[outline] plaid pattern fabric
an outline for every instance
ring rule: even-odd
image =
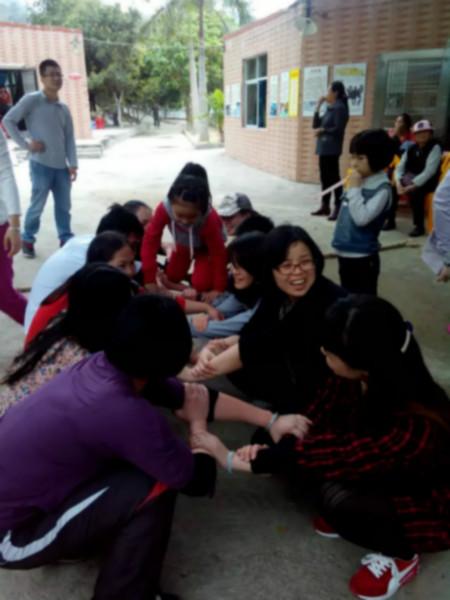
[[[450,548],[450,475],[445,467],[439,470],[439,464],[445,465],[444,452],[449,453],[449,443],[442,443],[443,432],[432,420],[420,415],[400,415],[389,419],[382,431],[376,434],[349,432],[348,421],[350,406],[357,399],[358,387],[351,382],[330,379],[311,405],[306,413],[314,424],[310,434],[304,441],[296,444],[297,462],[301,470],[321,479],[378,485],[392,495],[392,499],[409,541],[416,552],[435,551]],[[347,421],[347,427],[340,432],[340,423]]]

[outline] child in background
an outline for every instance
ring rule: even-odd
[[[193,269],[191,283],[196,292],[203,294],[203,299],[210,302],[217,297],[227,288],[227,273],[226,268],[227,258],[221,220],[212,206],[206,171],[199,165],[188,163],[170,188],[167,199],[156,207],[153,218],[146,229],[142,246],[142,254],[144,283],[148,289],[155,291],[157,279],[157,254],[160,247],[164,228],[169,226],[175,246],[168,259],[165,270],[167,282],[177,284],[179,289],[187,286],[178,286],[186,277],[193,262]],[[204,177],[189,174],[185,172],[199,172],[204,170]]]
[[[420,120],[412,127],[416,142],[406,150],[402,156],[401,160],[395,171],[395,178],[398,195],[407,194],[410,198],[413,215],[414,228],[410,232],[410,237],[417,237],[425,234],[424,222],[425,214],[425,196],[436,189],[439,178],[439,168],[442,155],[441,145],[433,136],[434,130],[429,120]]]
[[[394,145],[388,134],[383,130],[364,130],[353,137],[350,147],[352,172],[349,179],[349,186],[344,196],[337,221],[332,244],[338,255],[341,285],[349,292],[376,294],[380,266],[378,238],[391,206],[391,184],[385,170],[392,161],[394,154]]]

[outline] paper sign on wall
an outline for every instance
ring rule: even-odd
[[[270,93],[269,116],[272,117],[276,117],[278,114],[278,97],[279,79],[279,75],[272,75],[270,78]]]
[[[297,68],[291,70],[289,74],[289,90],[288,113],[289,117],[298,117],[299,88],[299,84],[300,70]]]
[[[319,98],[326,95],[328,86],[328,66],[319,66],[305,67],[303,73],[303,93],[302,112],[303,116],[313,116],[315,108]]]
[[[288,71],[281,73],[280,82],[280,116],[284,117],[288,116],[289,91],[289,72]]]
[[[228,116],[232,115],[231,114],[231,86],[226,84],[225,89],[225,114]]]
[[[241,113],[241,87],[240,83],[231,85],[231,117],[240,117]]]
[[[366,87],[366,75],[367,63],[352,63],[350,64],[342,64],[334,66],[333,75],[333,81],[342,81],[346,89],[349,103],[349,112],[351,116],[362,116],[364,113],[364,107]]]

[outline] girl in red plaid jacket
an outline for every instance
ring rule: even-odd
[[[305,412],[313,424],[304,439],[286,436],[276,445],[250,445],[232,453],[216,437],[206,433],[193,436],[193,445],[209,450],[225,468],[257,473],[285,470],[317,492],[319,517],[315,523],[316,531],[328,537],[341,537],[375,551],[363,558],[361,567],[350,580],[350,589],[359,598],[379,600],[387,599],[418,573],[419,553],[450,549],[450,403],[445,393],[434,381],[424,362],[418,345],[408,325],[394,307],[382,299],[366,296],[350,296],[337,302],[328,310],[322,351],[333,374]]]

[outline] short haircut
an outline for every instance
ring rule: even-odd
[[[280,225],[266,235],[265,248],[265,258],[266,268],[270,268],[270,279],[273,279],[271,271],[277,268],[281,263],[285,261],[290,245],[300,242],[306,245],[310,251],[316,268],[316,275],[318,276],[322,273],[324,266],[324,258],[320,249],[308,233],[302,228],[298,226],[288,225]]]
[[[235,234],[238,237],[242,235],[247,234],[251,232],[259,232],[264,234],[268,233],[274,229],[274,224],[272,220],[268,217],[260,214],[256,212],[250,212],[250,216],[240,223],[236,229]]]
[[[175,375],[188,363],[192,347],[192,339],[190,329],[185,314],[175,300],[165,296],[148,294],[133,298],[124,309],[117,320],[109,342],[105,350],[108,360],[117,368],[131,377],[151,381],[162,380]]]
[[[96,236],[91,242],[88,248],[86,260],[87,264],[95,262],[103,263],[107,263],[112,259],[116,252],[122,249],[123,247],[128,245],[128,241],[124,234],[114,231],[104,231]]]
[[[136,215],[137,211],[141,208],[145,208],[151,211],[151,207],[149,205],[142,201],[137,199],[131,199],[129,200],[123,204],[123,208]]]
[[[203,215],[207,213],[210,202],[209,189],[207,184],[204,179],[190,175],[183,175],[178,177],[172,185],[168,194],[168,199],[172,204],[177,198],[195,205]]]
[[[138,218],[132,213],[119,204],[113,204],[109,209],[108,213],[105,214],[100,221],[96,233],[97,235],[105,231],[114,231],[119,232],[127,236],[133,233],[139,237],[142,237],[144,233],[144,229]]]
[[[39,72],[40,76],[44,76],[46,73],[46,69],[52,67],[61,69],[60,65],[54,60],[52,59],[44,59],[39,65]]]
[[[371,170],[374,174],[388,167],[392,161],[395,153],[395,143],[385,130],[381,129],[368,129],[360,132],[353,137],[350,143],[350,153],[360,155],[366,156]]]

